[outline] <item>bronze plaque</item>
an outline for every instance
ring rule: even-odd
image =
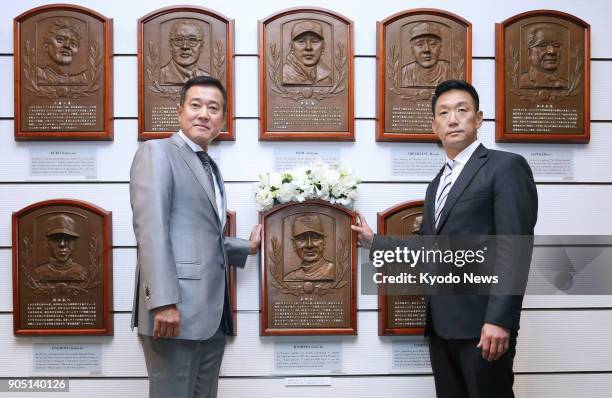
[[[496,142],[556,142],[587,143],[590,137],[590,25],[574,16],[556,11],[531,11],[512,17],[496,25]]]
[[[379,285],[379,335],[406,335],[423,334],[425,329],[426,315],[426,304],[424,296],[399,295],[387,294],[384,285]],[[424,201],[420,200],[402,203],[378,214],[378,233],[404,239],[419,232],[421,226]]]
[[[354,95],[352,21],[336,13],[318,8],[301,8],[279,12],[259,22],[260,114],[260,140],[293,140],[354,141],[354,124],[353,109]]]
[[[264,243],[262,271],[262,296],[261,335],[272,335],[356,334],[356,237],[350,227],[355,221],[355,213],[347,208],[316,200],[292,203],[278,206],[262,214],[264,233]]]
[[[428,142],[439,141],[431,128],[432,119],[431,100],[436,86],[445,80],[456,79],[471,81],[471,23],[456,15],[444,11],[432,9],[417,9],[401,12],[391,16],[377,24],[377,141],[399,141]]]
[[[112,63],[112,20],[94,11],[82,7],[60,4],[39,7],[25,12],[14,19],[15,140],[113,140]]]
[[[13,302],[14,334],[19,335],[81,334],[113,335],[112,298],[112,258],[111,213],[86,202],[62,199],[40,202],[29,206],[13,214]]]
[[[191,6],[165,8],[154,11],[140,18],[138,23],[139,41],[138,53],[139,85],[139,140],[168,137],[180,129],[177,112],[180,90],[184,82],[195,76],[211,76],[220,80],[224,85],[228,94],[226,122],[217,140],[234,140],[234,115],[233,86],[234,82],[233,46],[234,21],[220,14],[204,8]]]

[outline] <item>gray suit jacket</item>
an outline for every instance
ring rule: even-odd
[[[248,255],[248,240],[224,237],[226,199],[221,175],[217,167],[213,164],[223,196],[223,216],[220,221],[213,191],[198,157],[178,134],[174,134],[171,138],[144,142],[136,153],[130,172],[130,194],[133,213],[133,226],[138,245],[138,250],[132,319],[132,328],[137,325],[139,334],[152,335],[153,323],[152,309],[176,303],[180,314],[180,332],[179,339],[204,340],[213,336],[219,326],[223,311],[226,285],[226,267],[230,264],[243,267]]]

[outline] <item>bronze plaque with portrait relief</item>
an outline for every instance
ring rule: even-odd
[[[590,25],[574,16],[557,11],[538,10],[519,14],[496,25],[496,142],[531,142],[588,143],[590,135]]]
[[[140,18],[138,23],[139,43],[138,51],[139,89],[139,140],[168,137],[179,129],[177,110],[181,87],[188,79],[198,76],[211,76],[220,80],[225,87],[228,95],[226,117],[226,123],[216,140],[234,140],[234,68],[233,63],[234,21],[218,13],[204,8],[192,6],[162,8]]]
[[[471,81],[471,23],[456,15],[441,10],[431,9],[414,9],[395,14],[377,23],[377,120],[376,137],[377,141],[397,141],[430,142],[438,141],[437,136],[432,132],[431,125],[432,120],[431,101],[436,86],[445,80],[456,79]]]
[[[356,316],[356,237],[349,226],[355,223],[355,213],[344,207],[317,200],[311,200],[301,203],[290,203],[274,207],[261,215],[264,233],[261,279],[261,335],[357,334]]]
[[[379,316],[379,335],[420,335],[424,333],[426,318],[426,302],[423,296],[388,294],[384,285],[380,284],[378,294]],[[387,235],[402,239],[406,239],[419,232],[421,226],[424,201],[420,200],[401,203],[378,214],[378,234]]]
[[[74,200],[60,199],[35,203],[13,214],[13,302],[14,334],[19,335],[55,334],[104,335],[113,335],[113,329],[111,213],[86,202]]]
[[[59,4],[39,7],[25,12],[14,19],[15,140],[113,140],[112,61],[112,20],[96,12],[83,7]]]
[[[259,140],[293,140],[354,141],[354,119],[353,115],[354,89],[352,21],[334,12],[317,8],[300,8],[279,12],[259,22],[260,120]]]

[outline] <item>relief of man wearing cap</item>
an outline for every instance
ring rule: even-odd
[[[48,263],[37,266],[33,273],[34,279],[39,282],[83,282],[87,280],[87,269],[83,266],[73,261],[71,257],[76,241],[80,235],[76,232],[74,219],[64,214],[60,214],[48,218],[47,222],[46,243],[49,253]]]
[[[537,88],[558,88],[567,87],[568,83],[567,80],[557,74],[558,69],[561,61],[563,46],[563,33],[550,24],[542,23],[532,25],[528,30],[525,38],[530,66],[528,71],[521,74],[519,81],[520,87]]]
[[[292,238],[294,250],[301,260],[299,268],[292,270],[284,275],[284,279],[288,281],[304,281],[335,280],[335,264],[324,257],[326,238],[320,217],[315,214],[305,214],[299,216],[294,219],[292,231]]]
[[[283,80],[283,84],[294,85],[304,85],[327,86],[332,85],[331,69],[320,59],[325,49],[325,41],[321,24],[316,21],[305,20],[294,23],[291,33],[290,51],[286,58],[282,72]]]
[[[439,27],[433,23],[424,22],[414,25],[410,30],[410,46],[416,60],[403,66],[401,70],[401,87],[408,87],[417,86],[426,87],[434,87],[451,77],[449,61],[445,60],[439,58],[441,53],[442,45],[442,38]]]

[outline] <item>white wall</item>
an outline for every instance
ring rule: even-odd
[[[422,198],[429,178],[408,181],[390,176],[389,161],[392,147],[434,149],[436,144],[382,143],[375,142],[375,22],[406,8],[433,7],[448,10],[473,22],[473,81],[481,96],[481,106],[487,120],[478,135],[488,147],[516,151],[556,148],[574,154],[574,180],[570,182],[537,181],[540,204],[537,234],[612,235],[612,86],[612,26],[609,22],[612,3],[604,0],[586,2],[533,0],[496,3],[482,0],[452,1],[410,1],[355,2],[329,0],[306,3],[337,11],[354,21],[355,47],[355,143],[308,143],[315,146],[340,148],[343,162],[351,165],[364,181],[357,207],[365,213],[369,223],[375,225],[376,213],[398,202]],[[87,200],[113,212],[114,303],[115,337],[80,337],[73,340],[103,343],[103,376],[72,380],[70,393],[57,393],[52,396],[146,397],[147,393],[146,370],[136,335],[129,329],[135,250],[128,191],[129,165],[137,147],[137,19],[151,10],[185,1],[157,0],[130,2],[115,0],[83,0],[78,3],[114,19],[114,57],[115,117],[115,141],[67,144],[13,141],[13,17],[45,2],[24,0],[3,3],[0,24],[0,188],[0,378],[31,376],[32,338],[12,336],[11,237],[10,213],[39,200],[62,197]],[[518,13],[539,8],[553,8],[576,15],[592,25],[591,141],[588,145],[498,144],[494,143],[494,24]],[[322,337],[318,340],[343,342],[343,375],[334,377],[331,387],[285,387],[283,378],[271,375],[274,342],[287,339],[258,336],[259,302],[258,259],[251,258],[245,270],[238,270],[238,337],[230,339],[223,364],[220,397],[434,397],[431,373],[415,375],[390,374],[391,337],[377,337],[376,297],[360,295],[358,302],[358,337]],[[518,397],[608,397],[612,387],[612,345],[608,343],[612,327],[612,296],[528,296],[525,301],[515,369],[517,375],[515,391]],[[203,5],[236,20],[236,142],[221,142],[216,148],[227,185],[230,209],[237,211],[237,235],[245,238],[258,217],[250,188],[258,173],[271,169],[274,148],[293,147],[301,143],[258,143],[257,21],[281,9],[305,4],[292,1],[230,1],[212,0]],[[97,148],[99,163],[98,180],[73,183],[31,180],[27,175],[30,148],[76,145]]]

